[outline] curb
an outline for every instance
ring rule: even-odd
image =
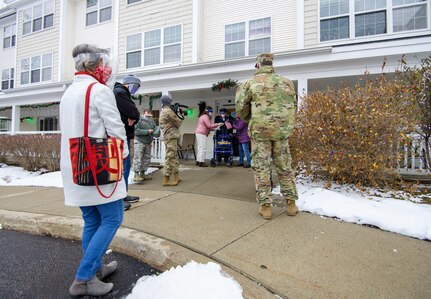
[[[127,228],[120,227],[117,232],[110,246],[110,248],[116,251],[130,256],[146,263],[159,270],[164,271],[168,270],[179,265],[184,265],[192,260],[200,263],[217,262],[207,257],[169,241],[138,231]],[[21,231],[33,234],[50,236],[74,240],[81,240],[83,221],[81,218],[76,218],[56,216],[41,214],[0,210],[0,228]],[[220,265],[224,271],[234,278],[239,283],[243,289],[243,297],[249,299],[257,299],[274,298],[277,296],[266,289],[256,282],[236,271],[224,265]]]

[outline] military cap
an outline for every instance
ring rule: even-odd
[[[258,54],[256,61],[256,65],[259,64],[262,66],[268,65],[272,65],[273,59],[273,54],[268,53]]]

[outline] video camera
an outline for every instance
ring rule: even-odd
[[[186,110],[185,112],[182,108],[184,108],[186,109],[190,107],[188,106],[177,103],[176,103],[172,105],[171,104],[171,108],[179,118],[183,120],[186,114]]]

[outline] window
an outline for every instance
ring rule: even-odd
[[[52,76],[52,53],[48,53],[50,54],[45,54],[24,59],[21,60],[21,84],[37,83],[39,82],[50,81]]]
[[[126,54],[126,68],[130,68],[139,67],[141,66],[142,38],[142,34],[138,34],[132,35],[127,37]]]
[[[45,117],[43,118],[39,118],[39,131],[57,131],[58,127],[58,121],[56,117]]]
[[[255,55],[267,52],[271,52],[271,18],[267,18],[259,19],[240,23],[225,25],[225,58],[229,58],[242,57],[248,55]]]
[[[426,0],[393,0],[393,31],[395,32],[413,30],[427,28],[427,4]]]
[[[3,48],[6,49],[12,47],[14,47],[16,43],[16,25],[14,24],[10,25],[3,28]]]
[[[29,34],[35,32],[52,27],[53,27],[54,15],[54,0],[50,0],[37,5],[27,9],[23,10],[23,35]]]
[[[95,24],[104,22],[109,21],[112,19],[112,0],[87,0],[86,3],[86,10],[87,8],[86,17],[86,26],[90,26]]]
[[[376,35],[427,28],[429,13],[428,0],[324,0],[320,0],[320,42],[327,41]],[[388,18],[392,18],[392,22],[393,26],[388,22]]]
[[[376,0],[372,1],[366,0],[355,0],[355,37],[380,34],[386,33],[386,0]]]
[[[245,23],[243,22],[241,23],[233,24],[225,26],[225,58],[229,58],[240,57],[245,56]]]
[[[1,89],[4,90],[10,89],[14,88],[14,68],[10,68],[12,69],[6,69],[2,70],[2,85]]]
[[[127,3],[127,4],[131,4],[143,1],[141,0],[128,0]]]
[[[179,25],[172,26],[163,28],[136,34],[127,36],[126,41],[126,68],[131,68],[168,63],[177,62],[181,61],[182,47],[182,26]]]
[[[349,0],[321,0],[320,5],[320,41],[325,41],[337,39],[343,39],[349,37]]]

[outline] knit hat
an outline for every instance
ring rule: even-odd
[[[162,106],[166,106],[171,105],[172,101],[172,100],[169,96],[165,95],[163,95],[160,99]]]
[[[129,74],[125,76],[122,82],[122,84],[139,84],[139,85],[141,84],[141,80],[136,76],[132,74]]]

